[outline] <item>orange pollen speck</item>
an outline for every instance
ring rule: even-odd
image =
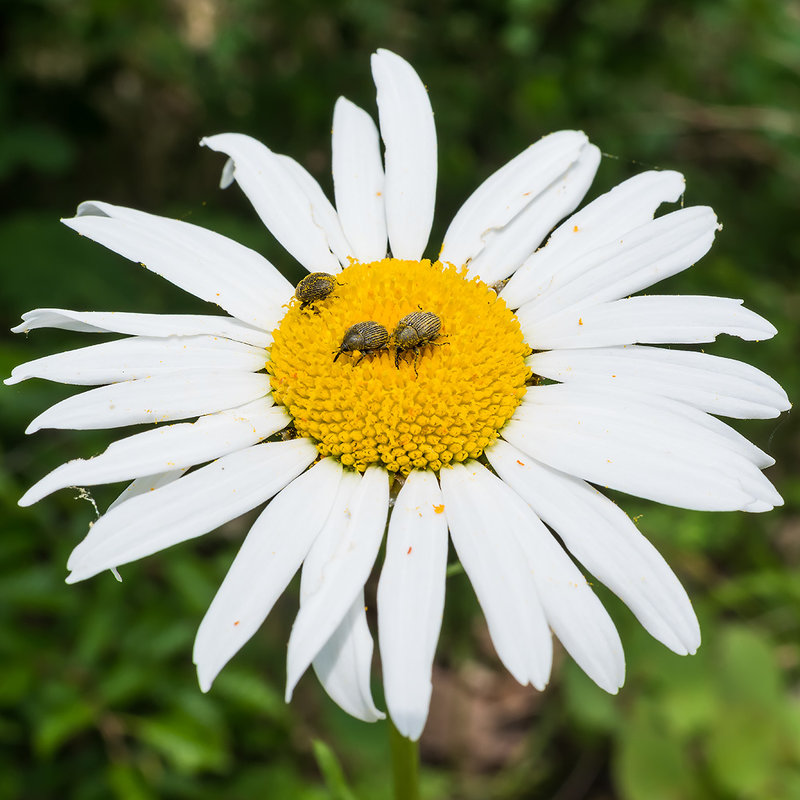
[[[437,505],[433,506],[434,510],[435,513],[439,514],[443,513],[445,508],[444,504],[439,504],[441,505]]]
[[[386,259],[371,263],[353,262],[336,276],[336,286],[328,296],[303,309],[295,298],[273,336],[267,368],[275,401],[288,409],[298,434],[312,440],[322,456],[333,456],[346,466],[362,472],[372,463],[403,474],[416,470],[438,470],[450,463],[478,457],[495,439],[524,396],[530,372],[524,358],[531,352],[524,340],[518,320],[498,295],[479,279],[467,279],[465,269],[438,262]],[[420,310],[434,314],[440,322],[440,332],[424,337],[417,348],[396,349],[394,333],[401,319]],[[348,330],[359,323],[369,323],[367,340],[375,347],[338,353]]]

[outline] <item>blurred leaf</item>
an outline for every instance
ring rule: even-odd
[[[241,707],[251,712],[259,712],[269,719],[277,721],[285,720],[289,714],[287,706],[282,695],[262,679],[237,667],[228,665],[215,680],[213,689],[220,697]]]
[[[138,771],[132,765],[121,763],[110,764],[108,771],[108,781],[116,800],[154,800],[158,797],[147,785]]]
[[[307,776],[299,775],[293,765],[286,763],[272,763],[268,765],[252,765],[246,770],[238,770],[235,785],[227,783],[221,796],[235,800],[252,800],[256,798],[274,798],[282,800],[331,800],[331,794],[316,782],[311,782]]]
[[[727,629],[722,644],[718,676],[720,683],[720,689],[729,701],[742,705],[747,704],[767,712],[771,709],[782,704],[782,690],[780,673],[775,660],[774,652],[765,637],[752,630],[737,627]]]
[[[690,764],[680,742],[664,735],[663,727],[651,712],[640,708],[635,716],[626,723],[614,764],[615,778],[625,800],[685,800],[690,797],[699,797]]]
[[[617,698],[605,692],[587,677],[574,662],[570,661],[564,664],[563,679],[564,698],[569,715],[578,726],[605,733],[612,732],[621,721],[621,717]]]
[[[71,166],[75,157],[75,148],[69,140],[57,131],[47,126],[27,125],[0,132],[0,180],[6,178],[18,167],[28,167],[46,174],[62,172]]]
[[[185,773],[212,772],[225,769],[229,761],[229,754],[220,730],[214,727],[201,726],[195,720],[180,713],[138,719],[133,721],[133,728],[137,738],[163,755],[174,768]]]
[[[5,661],[0,668],[0,706],[9,705],[14,705],[18,702],[20,697],[27,695],[30,691],[34,677],[30,670],[23,664],[15,663],[11,661]]]
[[[106,704],[112,707],[125,705],[136,699],[148,694],[151,687],[151,682],[146,672],[139,666],[128,660],[123,660],[103,675],[98,687],[99,692]]]
[[[325,783],[332,796],[333,800],[356,800],[355,796],[347,785],[344,773],[333,751],[322,740],[316,739],[312,743],[314,755]]]
[[[55,751],[79,733],[93,726],[95,718],[95,709],[82,698],[74,697],[65,704],[60,706],[46,708],[34,734],[34,746],[39,753],[46,758],[51,756]]]
[[[736,706],[727,708],[723,724],[717,725],[710,730],[708,745],[708,761],[717,783],[724,789],[736,796],[757,799],[770,797],[769,786],[778,768],[781,743],[781,736],[768,711]]]
[[[658,674],[656,681],[661,687],[659,698],[660,709],[670,731],[685,740],[691,735],[700,733],[718,721],[720,715],[724,714],[727,706],[719,694],[718,679],[708,647],[700,649],[697,655],[671,659],[669,668]]]

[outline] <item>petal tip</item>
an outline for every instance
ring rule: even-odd
[[[32,487],[20,497],[17,502],[18,506],[23,507],[28,507],[32,505],[42,498],[37,497],[33,490],[36,486]]]
[[[208,670],[196,662],[197,666],[197,674],[198,682],[201,692],[208,693],[212,686],[216,675],[209,674]]]
[[[424,728],[427,716],[427,710],[425,715],[414,714],[413,712],[400,712],[390,715],[391,721],[399,733],[405,738],[413,742],[418,741]]]

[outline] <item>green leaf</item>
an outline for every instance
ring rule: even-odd
[[[218,676],[214,683],[214,692],[218,697],[236,704],[241,708],[258,712],[275,721],[282,721],[287,719],[288,714],[287,705],[283,697],[274,687],[255,675],[238,668],[229,666]]]
[[[196,721],[181,715],[172,715],[138,720],[134,727],[138,738],[164,756],[176,770],[185,773],[211,772],[224,770],[228,766],[229,756],[222,736],[218,728],[198,725]]]
[[[773,723],[772,716],[767,710],[743,707],[730,707],[724,716],[709,734],[707,752],[709,766],[718,785],[736,797],[759,799],[773,796],[768,790],[773,776],[778,768],[782,748],[781,733]]]
[[[74,698],[71,702],[60,707],[48,708],[35,731],[34,736],[34,746],[37,752],[46,758],[53,755],[57,749],[83,731],[93,726],[95,717],[95,709],[82,698]]]
[[[573,662],[569,661],[563,665],[563,681],[564,697],[568,714],[578,725],[595,731],[606,732],[614,730],[620,722],[619,701],[618,697],[610,695],[601,689]]]
[[[341,766],[334,752],[322,740],[316,739],[312,743],[314,755],[326,786],[331,793],[333,800],[356,800],[355,796],[348,786]]]
[[[699,796],[696,791],[696,780],[686,753],[679,741],[666,735],[663,727],[652,712],[646,712],[638,709],[630,723],[621,729],[621,740],[616,752],[613,766],[616,783],[624,800],[683,800]]]
[[[679,658],[670,653],[669,665],[655,679],[663,688],[658,700],[660,709],[670,731],[685,739],[691,734],[703,732],[718,720],[718,715],[724,712],[725,708],[718,690],[718,679],[709,649],[702,649],[696,655]]]
[[[155,800],[157,796],[147,785],[138,771],[132,765],[125,763],[112,763],[108,770],[108,782],[116,800]]]
[[[747,702],[758,708],[768,708],[780,706],[783,701],[782,679],[771,643],[759,633],[742,627],[731,627],[726,631],[722,645],[721,661],[718,666],[719,672],[720,688],[728,700],[741,704]]]

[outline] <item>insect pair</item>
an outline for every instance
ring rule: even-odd
[[[414,370],[418,376],[417,363],[420,351],[425,346],[433,343],[440,337],[441,321],[437,315],[428,311],[418,311],[407,315],[400,320],[391,338],[391,342],[395,350],[395,365],[399,369],[399,361],[402,354],[407,351],[414,351]],[[358,350],[362,354],[354,364],[358,364],[368,353],[389,349],[390,339],[387,329],[373,320],[354,324],[346,331],[341,344],[334,358],[335,362],[342,353]]]

